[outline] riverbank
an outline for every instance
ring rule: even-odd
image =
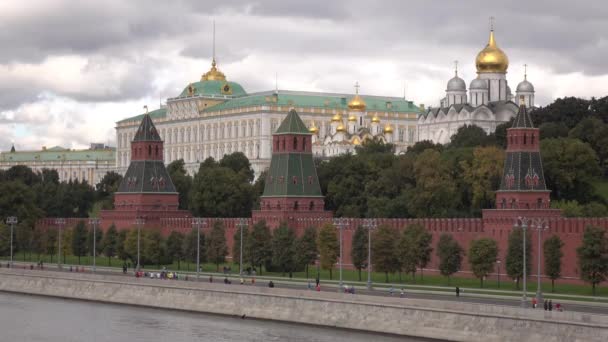
[[[502,341],[506,340],[549,341],[608,341],[608,316],[594,315],[571,312],[548,312],[536,310],[525,310],[506,306],[381,297],[324,292],[216,284],[129,278],[117,276],[86,274],[60,274],[42,271],[24,271],[0,269],[0,291],[33,294],[84,300],[229,315],[351,329],[454,341]]]

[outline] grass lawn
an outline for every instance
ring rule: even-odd
[[[409,287],[416,286],[444,286],[446,291],[451,291],[457,286],[464,288],[480,289],[480,282],[477,278],[461,277],[451,277],[449,285],[445,277],[434,275],[423,275],[422,280],[419,272],[417,273],[415,281],[408,275],[403,274],[401,278],[396,274],[389,274],[389,283],[403,284]],[[591,285],[563,284],[556,280],[555,289],[555,294],[565,294],[591,296]],[[513,281],[505,276],[501,276],[499,289],[496,276],[492,276],[484,282],[484,289],[495,289],[503,291],[518,291]],[[14,260],[36,263],[39,259],[48,264],[57,262],[56,255],[52,256],[46,255],[39,256],[35,254],[23,253],[17,253]],[[96,261],[98,266],[122,267],[123,261],[116,258],[109,258],[102,256],[98,256]],[[359,281],[358,272],[351,270],[343,270],[343,279],[346,283]],[[387,286],[384,274],[372,272],[372,280],[375,287]],[[604,283],[596,288],[597,296],[608,298],[608,286]],[[196,272],[196,265],[192,263],[181,262],[179,270]],[[203,272],[216,272],[216,264],[204,263],[200,265]],[[238,274],[238,264],[225,263],[218,266],[221,273],[223,266],[231,267],[233,276]],[[262,276],[288,277],[288,274],[262,271]],[[65,260],[67,264],[79,264],[77,256],[67,255]],[[80,265],[92,265],[92,256],[80,257]],[[545,282],[541,284],[544,294],[551,294],[551,282]],[[311,266],[309,270],[308,278],[312,280],[316,279],[317,267]],[[532,277],[528,283],[528,291],[536,292],[536,282]],[[326,280],[330,278],[328,270],[320,270],[320,279]],[[160,265],[170,270],[178,270],[177,261],[170,265]],[[306,278],[306,272],[293,272],[293,278]],[[339,280],[339,269],[333,269],[332,280]],[[367,271],[362,271],[361,276],[361,282],[367,282]],[[143,268],[156,269],[158,265],[145,265]],[[1,259],[8,260],[7,256]],[[260,275],[259,269],[256,274]]]

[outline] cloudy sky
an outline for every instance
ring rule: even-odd
[[[157,109],[160,99],[177,95],[190,82],[197,81],[209,67],[212,50],[212,21],[216,21],[217,57],[220,68],[230,80],[238,82],[249,92],[274,89],[276,72],[280,89],[340,92],[352,92],[354,82],[359,81],[363,94],[404,96],[418,104],[437,105],[448,79],[453,76],[453,60],[459,60],[459,73],[468,84],[475,76],[474,57],[487,43],[489,17],[494,16],[497,43],[510,56],[508,79],[512,88],[523,78],[523,65],[528,64],[529,80],[535,84],[537,105],[544,105],[562,96],[599,97],[608,95],[608,3],[604,1],[498,1],[410,1],[272,0],[268,1],[152,0],[53,0],[41,1],[1,0],[0,8],[0,150],[8,150],[13,142],[19,150],[58,145],[71,148],[82,148],[92,141],[115,145],[114,123],[119,120],[140,113],[144,104]]]

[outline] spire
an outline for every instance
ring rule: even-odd
[[[14,145],[14,143],[13,143],[11,148],[10,153],[15,153],[16,151]]]
[[[283,121],[279,126],[273,135],[282,134],[310,134],[309,130],[294,109],[291,109],[288,113],[286,117]]]
[[[534,126],[525,105],[525,97],[520,95],[519,100],[519,110],[514,121],[512,128],[534,128]]]
[[[215,57],[215,39],[216,35],[215,26],[215,20],[213,20],[213,37],[212,42],[213,40],[212,51],[212,66],[215,66],[216,64]]]
[[[455,60],[454,63],[455,72],[455,76],[458,76],[458,60]]]
[[[226,77],[222,72],[217,69],[216,64],[217,66],[216,59],[216,49],[215,44],[216,40],[215,35],[215,19],[213,22],[213,31],[212,58],[211,69],[206,73],[201,76],[201,81],[214,81],[212,80],[226,81]]]
[[[132,142],[143,141],[162,141],[156,129],[148,112],[148,107],[144,105],[145,113],[139,127],[136,133]]]
[[[526,82],[527,78],[527,64],[524,64],[524,79]]]

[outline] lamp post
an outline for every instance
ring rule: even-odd
[[[543,303],[543,296],[541,286],[541,236],[542,232],[549,228],[547,221],[542,219],[538,219],[532,224],[531,228],[536,229],[538,233],[537,261],[537,291],[536,295],[538,306],[539,308],[542,301]]]
[[[11,226],[10,227],[10,268],[13,268],[13,233],[14,227],[18,222],[18,220],[16,216],[11,216],[6,219],[6,223]]]
[[[526,295],[527,288],[526,279],[527,275],[526,264],[526,230],[528,227],[529,220],[525,218],[519,217],[516,221],[514,228],[522,228],[523,238],[523,292],[521,304],[522,309],[527,307],[527,293]]]
[[[140,237],[141,225],[142,227],[145,223],[145,219],[143,217],[139,216],[138,216],[135,221],[135,223],[137,227],[137,262],[136,271],[139,272],[140,270]]]
[[[498,270],[497,274],[498,280],[498,288],[500,288],[500,270],[501,260],[498,260],[496,261]]]
[[[240,242],[239,263],[239,275],[242,276],[243,272],[243,266],[242,268],[243,262],[243,229],[247,227],[248,226],[247,221],[245,218],[240,218],[238,222],[238,224],[240,228]]]
[[[192,223],[195,228],[196,226],[197,232],[197,247],[196,268],[196,278],[198,282],[200,275],[200,229],[202,224],[202,226],[206,225],[206,221],[202,218],[198,217],[196,217],[192,219]]]
[[[96,218],[91,218],[89,221],[90,225],[92,225],[93,229],[93,268],[92,270],[94,274],[96,271],[96,228],[99,223],[100,223],[100,219]]]
[[[339,232],[339,285],[338,292],[342,291],[343,285],[343,276],[342,272],[343,266],[343,246],[342,231],[348,224],[344,218],[337,218],[333,220],[334,225],[338,228]]]
[[[367,289],[370,290],[372,289],[372,285],[371,274],[372,270],[371,253],[371,231],[376,228],[377,225],[375,220],[373,219],[365,219],[364,224],[364,228],[365,226],[368,230],[368,264],[367,266],[368,270]]]
[[[55,224],[59,227],[58,242],[58,269],[62,269],[61,259],[62,245],[62,229],[66,222],[66,220],[62,218],[58,218],[56,219],[55,220]]]

